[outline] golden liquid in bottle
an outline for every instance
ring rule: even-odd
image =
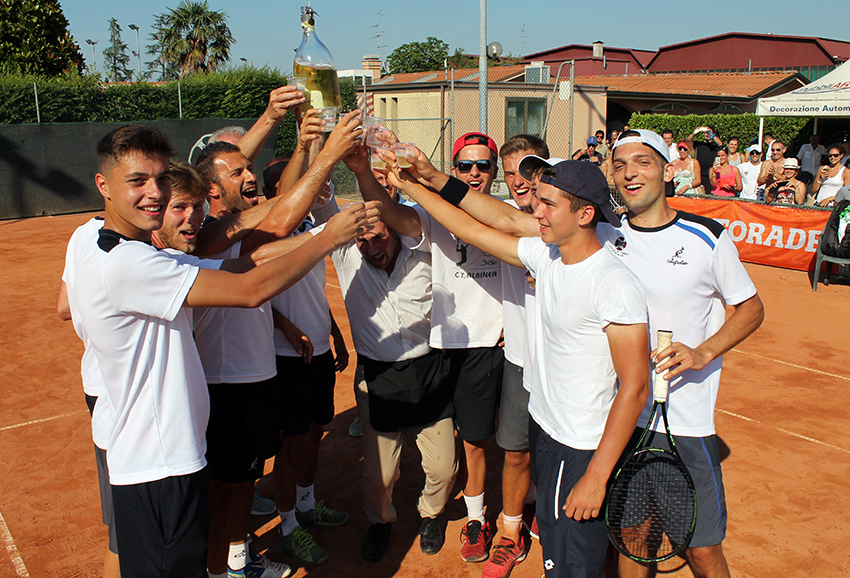
[[[302,113],[311,108],[319,109],[332,106],[341,107],[341,98],[337,70],[330,68],[313,68],[300,64],[296,61],[293,65],[293,76],[306,78],[306,87],[309,93],[304,95],[307,100],[301,107]]]

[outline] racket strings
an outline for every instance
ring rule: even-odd
[[[630,557],[648,561],[659,561],[674,556],[687,541],[692,533],[695,504],[693,490],[687,474],[672,455],[662,451],[652,451],[639,454],[625,465],[611,488],[607,513],[608,523],[612,538],[621,550]]]

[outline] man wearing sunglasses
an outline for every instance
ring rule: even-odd
[[[761,152],[758,145],[752,145],[747,149],[748,153],[748,162],[743,163],[737,167],[741,175],[743,189],[740,195],[741,199],[757,200],[761,195],[763,191],[763,187],[758,186],[757,182],[761,167]]]
[[[762,166],[757,183],[761,186],[769,186],[776,181],[786,180],[783,167],[785,159],[784,155],[786,148],[783,143],[777,140],[773,140],[768,150],[769,158],[762,163]]]

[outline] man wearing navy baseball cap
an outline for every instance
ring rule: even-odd
[[[467,186],[456,179],[428,182],[439,194],[425,188],[415,177],[435,173],[424,154],[418,152],[411,168],[391,175],[432,218],[463,240],[510,265],[527,268],[536,280],[534,371],[528,409],[538,435],[535,449],[538,487],[536,510],[547,577],[602,575],[608,542],[604,522],[600,515],[608,479],[629,440],[648,395],[649,351],[646,299],[640,282],[597,238],[597,225],[601,219],[616,227],[620,221],[609,206],[607,181],[601,171],[585,162],[568,160],[554,165],[540,158],[542,171],[536,193],[539,203],[533,214],[538,229],[521,238],[492,229],[457,207],[470,193]],[[533,168],[524,159],[519,168],[526,166],[525,178],[534,178]]]
[[[589,162],[598,166],[602,165],[604,161],[604,157],[595,150],[599,143],[595,136],[590,136],[586,142],[586,148],[575,151],[572,156],[572,160],[577,160]]]

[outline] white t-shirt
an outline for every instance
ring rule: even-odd
[[[502,294],[504,337],[504,351],[505,359],[519,368],[532,365],[524,363],[525,356],[526,352],[526,296],[531,290],[527,283],[527,273],[526,269],[510,265],[502,262]],[[512,199],[505,202],[518,210],[516,203]]]
[[[612,323],[629,325],[647,323],[646,297],[636,276],[602,248],[581,262],[567,265],[562,262],[558,247],[544,243],[541,239],[528,237],[519,240],[518,249],[519,258],[536,279],[537,302],[535,311],[536,323],[535,372],[529,402],[529,413],[546,433],[560,443],[579,450],[595,450],[600,440],[618,388],[618,384],[606,334],[606,327]]]
[[[412,244],[412,248],[431,252],[432,257],[433,293],[433,304],[430,339],[431,347],[442,349],[463,349],[481,347],[491,347],[496,345],[503,327],[502,300],[501,261],[473,246],[462,242],[417,205],[413,208],[420,216],[422,239],[401,238]]]
[[[87,298],[78,300],[80,319],[94,349],[106,388],[98,403],[105,401],[111,406],[114,423],[108,442],[107,458],[111,485],[125,485],[143,483],[196,472],[205,466],[205,433],[209,412],[209,400],[202,366],[193,340],[190,316],[182,306],[198,274],[200,259],[185,255],[173,255],[141,242],[122,240],[119,244],[117,234],[111,232],[86,249],[77,267],[75,283],[78,294]]]
[[[810,143],[802,145],[796,157],[800,160],[801,166],[800,170],[814,174],[816,173],[820,166],[820,162],[823,156],[827,154],[827,150],[824,146],[819,144],[816,149],[813,149]]]
[[[748,161],[737,166],[740,173],[743,188],[739,198],[757,200],[759,191],[764,187],[759,187],[757,182],[761,167],[761,162],[755,165]]]
[[[407,247],[416,241],[399,236],[400,251],[391,274],[366,262],[354,242],[333,251],[330,255],[335,266],[348,313],[356,353],[377,361],[400,361],[420,357],[430,352],[429,339],[431,331],[432,296],[431,287],[431,254]]]
[[[596,231],[600,241],[608,241],[607,248],[638,276],[644,286],[648,302],[652,348],[655,347],[657,329],[672,330],[674,340],[693,348],[700,345],[719,330],[725,321],[725,304],[737,305],[755,295],[756,289],[739,259],[737,250],[723,226],[714,220],[680,211],[672,223],[660,228],[643,229],[632,226],[624,215],[621,228],[600,224]],[[723,359],[719,356],[700,371],[687,370],[671,382],[668,400],[668,418],[671,431],[675,435],[702,437],[715,434],[714,415]],[[651,411],[651,395],[638,423],[645,426]],[[663,431],[663,424],[656,420],[654,429]]]
[[[310,338],[314,348],[313,355],[322,355],[330,350],[331,319],[328,301],[325,294],[326,273],[324,259],[293,286],[271,299],[270,303],[273,309],[287,318]],[[275,328],[273,334],[275,354],[288,357],[300,357],[288,340],[281,329]],[[313,228],[309,221],[305,221],[306,226],[303,232],[296,231],[292,236],[303,234]]]
[[[194,308],[195,339],[208,383],[257,383],[270,379],[276,375],[275,352],[273,338],[273,321],[270,302],[266,302],[258,308]],[[240,258],[241,245],[240,241],[214,256],[214,260]]]
[[[81,361],[81,374],[84,392],[90,396],[97,397],[103,394],[105,386],[93,348],[79,318],[78,296],[76,289],[76,267],[88,247],[96,243],[104,222],[103,218],[93,218],[76,229],[69,240],[66,252],[65,267],[61,278],[66,285],[69,306],[75,331],[84,344],[84,351]],[[92,430],[93,442],[98,448],[107,449],[109,436],[111,433],[113,420],[109,404],[105,402],[96,404],[92,416]]]

